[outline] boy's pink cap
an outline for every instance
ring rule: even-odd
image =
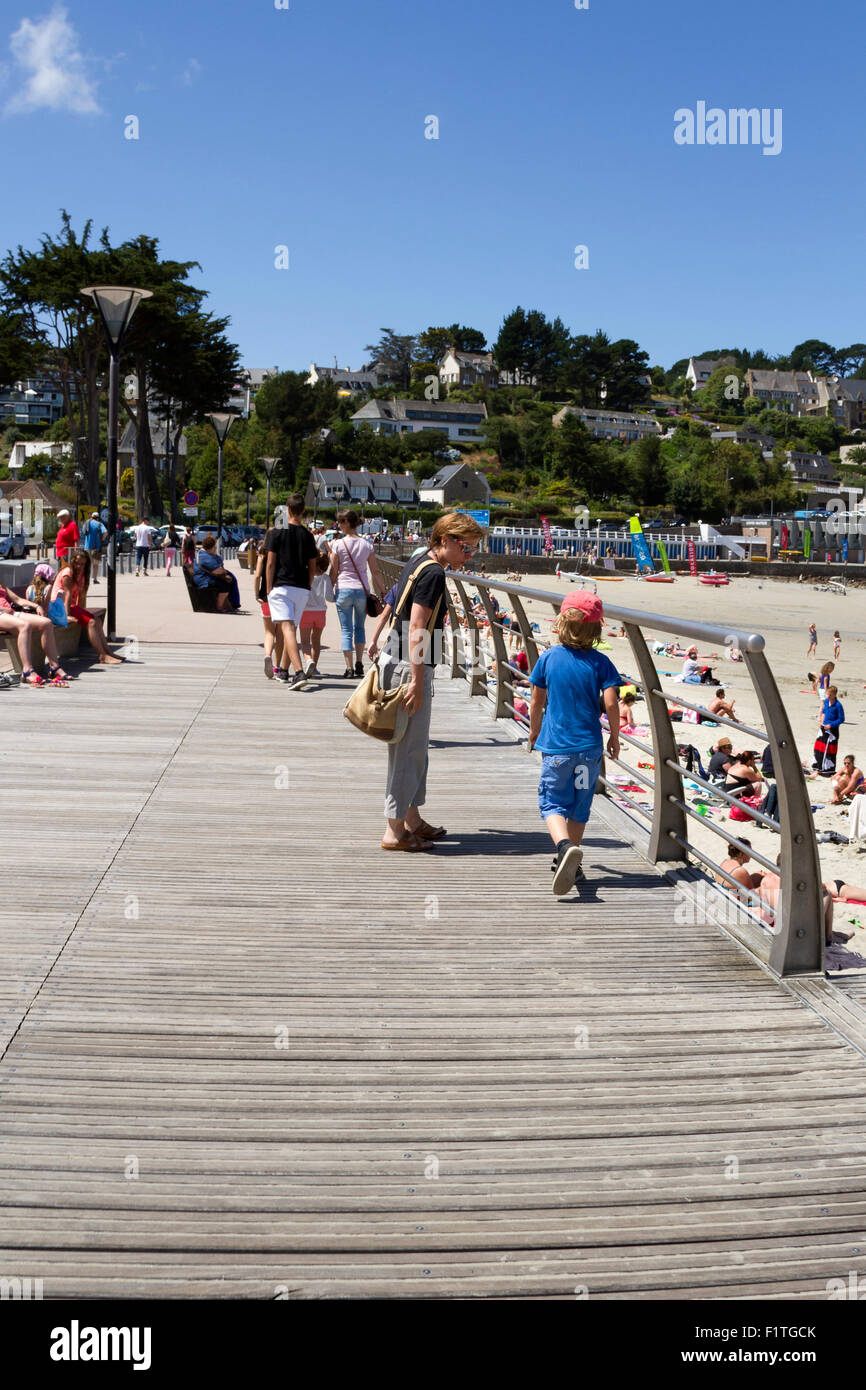
[[[577,610],[587,622],[603,622],[603,606],[600,598],[589,591],[581,589],[576,589],[569,592],[563,599],[561,605],[561,613],[570,610]]]

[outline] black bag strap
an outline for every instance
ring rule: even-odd
[[[408,576],[402,593],[399,597],[392,614],[392,618],[389,630],[389,635],[393,628],[410,592],[422,570],[428,567],[438,565],[437,561],[425,557]],[[435,625],[442,599],[440,594],[427,625],[427,629],[431,631]]]

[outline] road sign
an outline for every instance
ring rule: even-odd
[[[191,506],[183,506],[183,514],[189,517],[198,517],[198,508]]]
[[[484,527],[489,527],[490,523],[490,514],[489,510],[475,510],[456,508],[455,510],[462,514],[465,514],[471,517],[480,525]]]
[[[199,502],[199,496],[195,491],[189,490],[184,495],[184,503],[189,507],[196,507]]]

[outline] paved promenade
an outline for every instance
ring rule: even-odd
[[[70,691],[4,691],[3,791],[20,844],[6,861],[0,912],[0,1276],[43,1278],[45,1297],[355,1297],[826,1298],[826,1280],[866,1272],[866,1060],[844,1029],[774,980],[716,926],[678,924],[676,891],[597,815],[588,831],[584,896],[559,903],[550,894],[549,848],[535,805],[537,766],[456,680],[436,680],[429,813],[452,832],[429,856],[386,856],[379,849],[385,753],[342,720],[345,681],[294,694],[263,680],[258,619],[193,616],[181,580],[121,580],[120,625],[143,639],[140,662],[114,670],[86,667]],[[324,670],[342,666],[332,633]],[[144,583],[161,586],[165,599],[137,597]]]

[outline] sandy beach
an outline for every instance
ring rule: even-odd
[[[833,633],[837,628],[842,639],[840,655],[833,675],[847,718],[839,742],[838,768],[848,752],[866,772],[866,645],[863,638],[866,592],[849,588],[846,596],[816,591],[811,584],[744,577],[716,590],[688,576],[678,576],[674,584],[653,586],[631,577],[619,582],[599,582],[597,588],[611,627],[618,607],[683,618],[762,634],[766,642],[766,655],[788,711],[802,761],[811,765],[813,744],[818,732],[819,697],[811,692],[807,674],[833,658]],[[711,664],[727,697],[736,700],[736,717],[757,730],[764,725],[745,665],[729,660],[724,645],[700,643],[701,657],[719,656]],[[866,886],[866,848],[820,843],[823,876]],[[817,833],[833,830],[847,835],[847,808],[827,806],[832,792],[831,779],[820,778],[809,783]],[[716,686],[685,686],[663,673],[680,674],[683,660],[662,656],[654,658],[663,690],[699,705],[710,701]],[[778,853],[778,837],[759,826],[729,820],[726,810],[712,810],[714,823],[750,838],[754,848],[773,861]],[[694,744],[704,759],[726,727],[684,723],[677,725],[679,742]],[[698,848],[718,859],[725,857],[722,839],[690,820],[688,833]],[[574,580],[529,575],[521,581],[528,587],[562,595],[578,585]],[[627,638],[608,637],[611,658],[625,675],[636,675]],[[866,920],[866,908],[836,906],[835,921],[840,925]],[[548,633],[550,611],[541,603],[528,605],[544,633]],[[809,623],[814,622],[818,633],[817,656],[806,657]],[[735,751],[757,742],[728,729]],[[633,766],[645,756],[624,744],[623,761]],[[857,931],[851,946],[866,951],[866,925]],[[640,700],[635,718],[638,724],[645,723]]]

